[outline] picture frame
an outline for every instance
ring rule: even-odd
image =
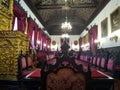
[[[110,16],[111,22],[111,32],[113,32],[119,29],[120,27],[120,7],[119,7],[114,11],[112,12]]]
[[[108,35],[108,18],[105,18],[101,23],[101,37],[107,37]]]
[[[86,44],[88,43],[88,32],[83,38],[83,43]]]

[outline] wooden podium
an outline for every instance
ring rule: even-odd
[[[18,31],[0,31],[0,80],[17,80],[18,72],[18,58],[20,54],[20,53],[22,49],[23,54],[26,54],[26,51],[30,50],[29,49],[29,40],[28,36]]]

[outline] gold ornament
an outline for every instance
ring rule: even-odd
[[[52,45],[56,45],[56,41],[54,41],[56,40],[52,41]]]
[[[74,42],[74,45],[77,45],[78,43],[78,41],[76,39]]]

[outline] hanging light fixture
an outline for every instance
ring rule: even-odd
[[[62,32],[67,33],[67,32],[71,32],[72,27],[70,22],[68,22],[67,11],[69,10],[69,6],[67,4],[67,0],[65,0],[65,6],[64,7],[66,15],[65,19],[65,23],[64,21],[61,25]]]

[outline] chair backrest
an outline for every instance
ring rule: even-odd
[[[46,86],[46,90],[86,90],[86,74],[82,72],[76,72],[71,68],[61,68],[56,71],[58,72],[51,72],[47,75]]]
[[[28,68],[31,68],[33,64],[33,61],[31,56],[27,56],[27,62]]]
[[[95,65],[96,65],[96,63],[97,57],[95,56],[94,55],[92,64]]]
[[[27,68],[26,58],[25,57],[21,57],[20,61],[21,60],[20,62],[21,66],[21,70],[23,70]]]
[[[105,65],[107,60],[106,61],[104,57],[102,57],[100,67],[105,69]]]
[[[108,61],[107,70],[109,71],[113,71],[114,69],[114,62],[115,62],[111,57]]]
[[[101,58],[99,57],[97,57],[96,66],[99,67],[100,67]]]

